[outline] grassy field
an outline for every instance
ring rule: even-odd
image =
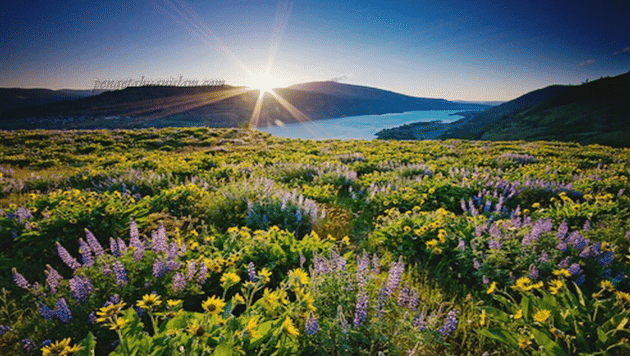
[[[170,128],[162,129],[84,131],[0,131],[0,354],[104,355],[628,355],[630,292],[629,150],[555,142],[417,141],[308,141],[276,138],[260,132],[234,129]]]

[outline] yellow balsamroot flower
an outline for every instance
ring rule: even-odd
[[[239,293],[236,293],[234,296],[235,301],[239,304],[245,304],[245,300],[243,296]]]
[[[223,285],[227,286],[231,286],[240,282],[242,280],[241,279],[236,273],[232,272],[225,272],[220,279],[220,281]]]
[[[517,320],[522,318],[523,317],[523,313],[521,309],[519,309],[516,313],[515,315],[514,313],[513,319]]]
[[[126,325],[127,321],[128,320],[118,317],[120,318],[114,318],[116,319],[112,322],[108,324],[110,330],[116,330],[114,331],[120,330]]]
[[[264,308],[269,312],[270,312],[276,309],[279,305],[279,300],[278,295],[274,292],[270,291],[267,287],[263,292]]]
[[[297,268],[290,271],[289,271],[288,275],[290,280],[296,282],[296,286],[297,285],[301,284],[303,286],[307,285],[309,282],[309,277],[307,273],[303,270],[301,268]]]
[[[182,305],[182,300],[180,299],[175,300],[171,299],[167,300],[167,308],[171,309],[180,308]]]
[[[628,303],[626,304],[630,304],[630,293],[622,292],[618,291],[614,293],[618,301]]]
[[[191,324],[187,325],[186,330],[191,336],[193,336],[200,337],[204,335],[205,331],[204,327],[198,324],[196,320]]]
[[[223,312],[223,308],[225,307],[226,303],[220,298],[215,297],[217,296],[211,296],[213,297],[209,297],[206,301],[202,302],[202,307],[205,311],[211,315],[217,315]]]
[[[547,321],[551,315],[551,311],[544,309],[539,309],[534,315],[533,317],[534,321],[541,323],[543,323]]]
[[[66,338],[56,342],[48,346],[42,347],[42,356],[68,356],[73,354],[83,349],[83,347],[78,345],[70,346],[71,338]]]
[[[404,226],[403,231],[406,233],[413,231],[412,230],[410,226]]]
[[[539,202],[536,202],[532,204],[532,208],[535,209],[540,208],[540,206],[541,206]]]
[[[531,279],[527,277],[520,277],[522,278],[517,279],[515,283],[516,284],[510,287],[515,290],[526,291],[530,290]]]
[[[285,320],[282,324],[281,326],[281,330],[290,336],[298,336],[299,332],[297,328],[296,329],[291,318],[287,316]]]
[[[519,348],[523,349],[523,350],[528,348],[530,346],[531,342],[529,338],[521,337],[523,338],[519,338],[518,343]]]
[[[608,290],[606,291],[611,292],[615,290],[615,289],[612,283],[608,280],[602,280],[600,283],[600,287],[603,289]]]
[[[96,321],[99,323],[103,323],[108,321],[112,319],[113,317],[117,316],[119,312],[123,309],[126,304],[122,301],[116,304],[111,304],[100,308],[96,313],[97,317],[98,317]]]
[[[437,254],[435,255],[439,255],[442,254],[443,250],[440,248],[434,248],[432,251],[432,253]]]
[[[564,283],[561,280],[557,279],[549,282],[549,289],[552,295],[554,295],[558,294],[560,290],[564,287]]]
[[[227,233],[232,234],[238,233],[239,230],[238,227],[230,227],[229,229],[228,227]]]
[[[137,302],[137,306],[145,310],[151,310],[155,307],[159,306],[162,302],[159,296],[155,294],[148,294],[143,296],[141,300]]]
[[[350,246],[350,238],[348,236],[344,236],[341,241],[347,246]]]
[[[556,269],[558,270],[553,270],[552,274],[553,273],[556,276],[562,276],[566,278],[570,278],[571,276],[570,272],[566,269]]]
[[[425,244],[427,248],[427,249],[431,249],[436,247],[438,243],[439,242],[435,239],[433,239],[431,240],[426,242]]]
[[[438,238],[442,244],[443,243],[446,241],[447,233],[445,230],[441,229],[438,232]]]
[[[495,292],[496,290],[497,283],[496,282],[492,282],[486,293],[489,294],[491,294]]]
[[[254,338],[259,337],[260,335],[257,331],[258,323],[255,317],[251,317],[248,321],[246,325],[243,330],[243,334],[247,334],[249,337]]]

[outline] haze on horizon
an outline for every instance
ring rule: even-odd
[[[104,0],[93,3],[64,0],[59,2],[45,1],[4,2],[0,7],[2,42],[0,49],[0,87],[93,89],[95,80],[120,80],[145,78],[155,80],[184,77],[191,80],[223,79],[230,85],[253,85],[256,77],[267,73],[276,88],[311,81],[336,80],[350,84],[370,86],[414,96],[455,100],[511,100],[527,92],[553,84],[578,84],[586,80],[626,73],[630,68],[630,4],[626,1],[561,1],[535,0],[522,4],[510,1],[484,1],[444,0],[439,2],[419,1],[343,1],[285,0],[273,1],[241,0],[206,2],[202,1],[158,0],[131,2]]]

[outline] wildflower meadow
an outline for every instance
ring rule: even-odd
[[[0,131],[0,355],[419,355],[630,355],[630,149],[554,142],[416,141],[314,141],[277,138],[257,131],[235,129],[169,128],[161,129],[74,131]]]

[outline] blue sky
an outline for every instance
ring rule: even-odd
[[[474,1],[452,0],[430,1],[291,1],[225,0],[76,1],[46,1],[4,2],[0,7],[0,87],[92,89],[96,80],[151,79],[184,78],[198,80],[221,78],[231,85],[251,85],[252,74],[262,74],[271,63],[270,74],[277,86],[337,78],[345,83],[372,86],[415,96],[467,100],[510,100],[529,91],[553,84],[579,84],[585,80],[621,74],[630,70],[630,6],[627,1]]]

